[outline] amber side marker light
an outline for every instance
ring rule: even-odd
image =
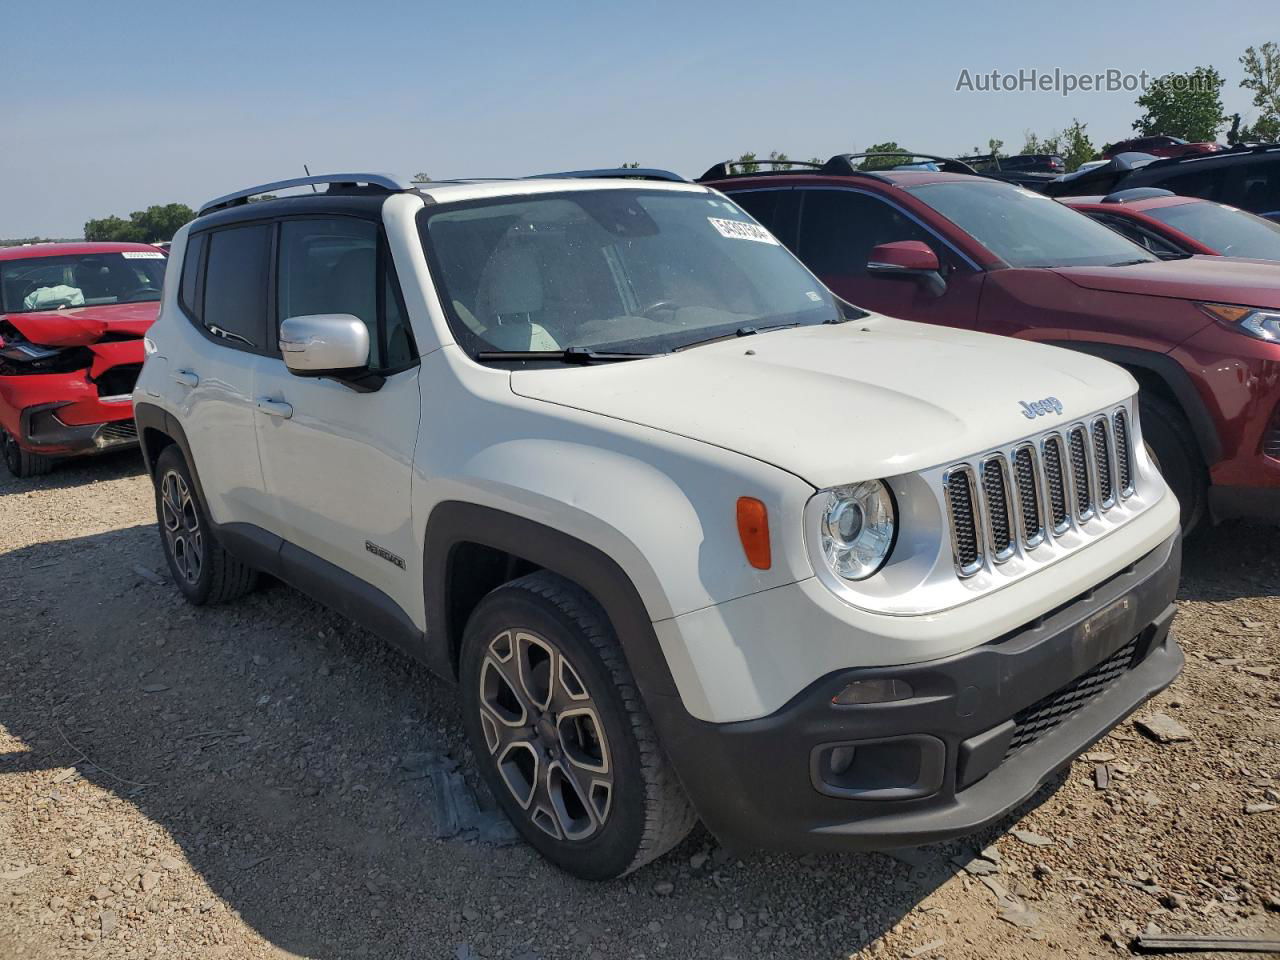
[[[771,567],[771,553],[767,509],[764,503],[756,498],[740,497],[737,501],[737,524],[740,538],[747,560],[752,567],[765,570]]]

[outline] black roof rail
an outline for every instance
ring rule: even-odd
[[[1280,150],[1280,143],[1260,143],[1258,144],[1237,144],[1226,149],[1207,153],[1191,153],[1173,157],[1162,157],[1146,166],[1161,168],[1189,162],[1204,162],[1212,159],[1251,153],[1262,153]]]
[[[409,192],[416,190],[420,185],[387,174],[375,173],[343,173],[306,176],[257,185],[216,198],[201,206],[196,216],[202,216],[215,211],[248,203],[252,197],[298,187],[324,185],[341,188],[354,188],[361,185],[388,193]]]
[[[727,160],[713,165],[699,177],[697,181],[720,179],[739,176],[753,176],[792,172],[790,168],[798,167],[822,170],[826,165],[810,161],[768,159],[740,160]],[[732,171],[736,167],[747,167],[754,165],[780,169],[740,171],[736,173]]]
[[[659,168],[619,167],[544,173],[529,176],[524,179],[578,178],[589,179],[629,179],[672,182],[689,182],[674,172]]]
[[[967,164],[955,158],[905,151],[890,151],[886,152],[868,152],[840,154],[832,157],[823,167],[823,172],[839,173],[843,172],[866,173],[875,171],[867,171],[855,165],[853,161],[875,158],[901,158],[901,165],[909,165],[916,161],[936,163],[940,171],[960,174],[977,175],[977,171]]]

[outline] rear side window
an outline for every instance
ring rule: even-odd
[[[179,303],[189,315],[198,320],[200,316],[199,303],[197,295],[199,274],[202,264],[206,238],[206,234],[195,234],[188,241],[183,260],[183,269],[179,293]]]
[[[239,346],[261,351],[267,344],[267,285],[269,268],[270,226],[262,224],[214,231],[208,235],[208,249],[204,279],[203,305],[198,320],[210,334]]]
[[[391,262],[377,224],[356,218],[335,217],[283,221],[281,228],[278,274],[278,315],[280,319],[318,314],[345,314],[357,317],[368,327],[370,336],[370,369],[391,370],[403,368],[416,358],[416,352]]]

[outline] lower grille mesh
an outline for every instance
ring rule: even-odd
[[[1014,716],[1015,732],[1005,757],[1032,743],[1068,718],[1132,667],[1139,639],[1134,638],[1105,660],[1061,689],[1026,708]]]
[[[130,420],[106,424],[98,432],[99,438],[105,442],[113,443],[133,441],[137,440],[137,432],[135,422]]]

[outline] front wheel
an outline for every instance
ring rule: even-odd
[[[461,698],[468,737],[482,776],[521,835],[552,863],[583,879],[603,880],[621,876],[662,855],[687,835],[696,818],[658,741],[611,625],[595,600],[578,586],[543,570],[497,588],[481,601],[465,629],[460,666]]]
[[[1179,410],[1161,398],[1144,393],[1140,394],[1140,412],[1143,436],[1150,456],[1179,501],[1181,512],[1181,524],[1184,536],[1191,534],[1202,521],[1206,508],[1207,472],[1197,449],[1188,423]]]
[[[14,437],[4,430],[0,430],[0,444],[6,466],[11,474],[18,479],[46,475],[52,470],[54,462],[52,458],[29,452],[20,447]]]

